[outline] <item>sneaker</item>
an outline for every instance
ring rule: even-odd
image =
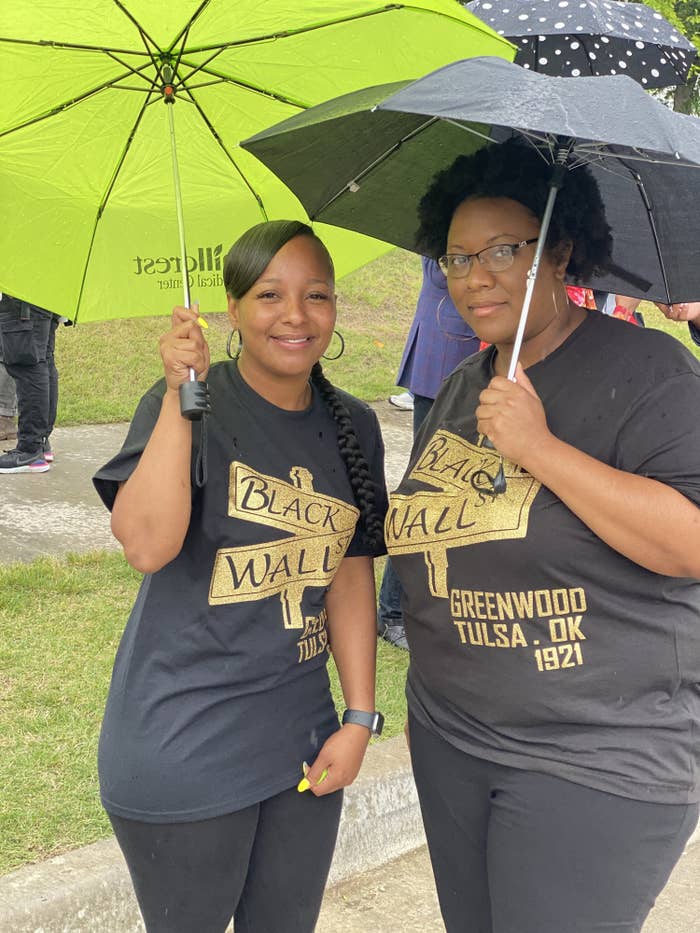
[[[410,650],[406,637],[403,625],[387,625],[379,632],[379,636],[393,646],[405,650]]]
[[[54,454],[51,447],[50,442],[46,441],[43,447],[43,459],[49,463],[53,463],[54,459]]]
[[[393,406],[405,411],[414,411],[414,403],[413,396],[408,391],[400,394],[390,396],[388,400]]]
[[[42,473],[50,470],[50,465],[44,458],[42,450],[30,453],[16,449],[7,452],[2,456],[0,456],[0,473]]]
[[[17,423],[16,419],[10,416],[0,415],[0,441],[15,439],[17,436]]]

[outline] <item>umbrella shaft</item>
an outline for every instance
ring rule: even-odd
[[[536,280],[537,273],[542,255],[544,251],[546,240],[554,205],[558,192],[558,187],[555,183],[549,189],[547,201],[542,219],[533,263],[528,275],[527,285],[515,338],[507,376],[510,381],[515,381],[515,372],[518,361]]]
[[[183,274],[183,284],[184,304],[185,308],[190,308],[190,297],[187,270],[187,254],[185,238],[184,220],[180,182],[174,119],[174,104],[170,103],[165,107],[168,113],[170,134],[174,191],[180,244],[180,248]]]

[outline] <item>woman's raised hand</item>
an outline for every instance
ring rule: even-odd
[[[209,347],[203,336],[198,304],[196,303],[189,309],[179,306],[173,308],[171,329],[160,337],[160,350],[166,382],[169,389],[177,390],[181,384],[189,381],[189,368],[194,370],[199,381],[205,381],[210,363]]]
[[[544,408],[522,365],[518,362],[514,382],[502,376],[495,376],[480,395],[480,403],[476,410],[478,432],[487,436],[497,450],[505,457],[515,463],[526,466],[528,451],[536,447],[549,435]]]

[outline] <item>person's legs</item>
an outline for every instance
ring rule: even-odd
[[[48,415],[47,434],[43,444],[44,458],[48,463],[53,463],[54,455],[51,444],[49,439],[54,427],[57,413],[58,393],[58,373],[55,361],[55,338],[59,320],[56,316],[54,316],[47,346],[47,362],[49,382],[49,396]]]
[[[609,794],[546,775],[514,769],[504,769],[505,776],[494,790],[488,842],[489,884],[493,917],[493,933],[563,933],[638,933],[655,900],[665,884],[697,821],[698,805],[662,805],[633,800]]]
[[[158,824],[133,821],[110,815],[111,822],[128,867],[147,933],[224,933],[239,900],[248,871],[251,852],[258,822],[259,804],[237,812],[208,820],[187,823]]]
[[[378,599],[378,614],[377,619],[379,636],[394,646],[408,651],[409,647],[405,632],[401,607],[402,589],[400,581],[394,569],[390,558],[387,558],[382,578]],[[420,395],[413,395],[413,436],[415,437],[420,426],[430,410],[434,400]]]
[[[56,418],[58,398],[58,371],[55,362],[55,342],[56,332],[59,322],[59,318],[54,315],[50,323],[50,328],[47,341],[46,354],[46,359],[48,372],[49,388],[49,393],[47,427],[47,440],[53,430]]]
[[[378,635],[391,644],[404,649],[408,649],[408,644],[406,639],[401,608],[402,589],[400,581],[393,567],[391,559],[387,557],[382,578],[378,599]]]
[[[0,441],[10,440],[17,436],[17,423],[16,419],[17,407],[16,393],[14,380],[8,372],[2,360],[1,345],[0,346]]]
[[[17,405],[15,385],[14,380],[7,371],[4,362],[0,361],[0,416],[14,418],[17,412]]]
[[[301,793],[293,788],[261,803],[259,820],[244,888],[234,915],[235,933],[312,933],[316,924],[334,849],[341,812],[343,795],[341,791],[317,798],[309,792]]]
[[[434,399],[420,395],[414,395],[413,422],[413,432],[414,440],[422,423],[427,416],[434,402]]]
[[[44,440],[47,435],[50,403],[50,383],[47,359],[50,337],[55,333],[54,316],[29,307],[29,319],[24,319],[21,315],[28,306],[17,303],[17,307],[0,313],[0,328],[2,332],[3,352],[6,368],[15,381],[18,411],[18,434],[17,449],[25,453],[42,452]]]
[[[410,718],[411,757],[443,918],[449,933],[638,933],[656,898],[666,882],[696,824],[699,806],[653,804],[608,794],[550,776],[483,761],[463,753]]]
[[[410,754],[442,916],[448,933],[493,933],[486,860],[490,804],[490,765],[463,753],[434,733],[424,728],[409,713]]]

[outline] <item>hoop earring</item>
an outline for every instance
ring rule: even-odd
[[[559,310],[557,301],[554,289],[552,291],[552,297],[555,310],[555,317],[559,315]]]
[[[328,356],[324,354],[322,355],[322,359],[329,361],[333,361],[339,359],[343,354],[345,350],[345,343],[344,339],[342,335],[338,330],[334,330],[333,334],[334,333],[338,338],[340,342],[340,348],[338,353],[334,356]]]
[[[226,346],[226,352],[228,357],[233,360],[237,360],[240,355],[242,347],[242,342],[240,332],[238,329],[233,329],[228,336]],[[234,335],[237,335],[238,343],[235,353],[231,352]]]

